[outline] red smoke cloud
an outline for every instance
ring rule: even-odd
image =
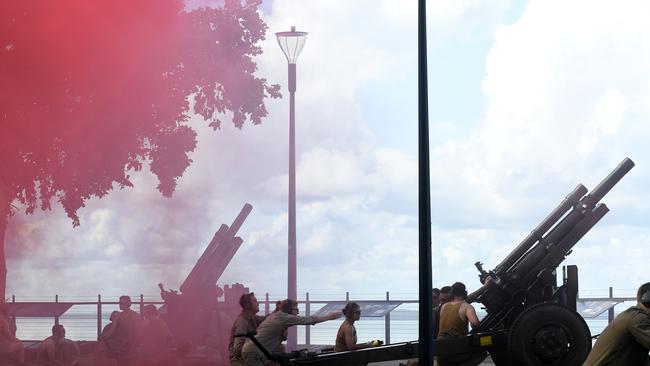
[[[266,27],[256,12],[261,0],[241,1],[227,0],[222,8],[185,11],[183,2],[178,0],[78,0],[44,1],[27,0],[4,2],[0,6],[0,130],[0,246],[3,242],[7,220],[19,201],[29,214],[39,207],[49,209],[52,198],[59,201],[75,225],[79,224],[77,211],[92,196],[101,197],[109,192],[115,183],[121,187],[132,185],[128,175],[147,162],[160,181],[158,188],[164,195],[171,195],[178,179],[191,162],[187,155],[196,145],[196,133],[186,122],[190,106],[188,96],[195,95],[194,111],[208,120],[213,128],[219,128],[219,115],[231,111],[234,125],[241,128],[247,120],[257,125],[266,114],[264,99],[269,96],[279,97],[278,88],[255,76],[256,65],[251,58],[261,52],[257,43],[264,38]]]

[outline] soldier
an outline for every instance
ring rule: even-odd
[[[329,320],[335,319],[341,316],[341,312],[335,312],[322,316],[298,316],[299,311],[297,301],[290,299],[285,299],[280,304],[279,310],[270,314],[258,328],[256,337],[260,344],[270,352],[275,352],[281,345],[283,335],[288,327],[295,325],[312,325]],[[263,353],[250,339],[246,339],[242,349],[242,361],[245,366],[263,366],[268,362]]]
[[[63,325],[57,324],[52,327],[52,336],[48,337],[40,344],[39,352],[39,356],[43,366],[72,366],[77,365],[80,353],[78,347],[75,342],[65,338],[65,329]]]
[[[480,324],[475,310],[473,306],[465,301],[467,297],[467,293],[465,285],[460,282],[456,282],[451,287],[452,300],[442,305],[440,313],[439,338],[462,337],[468,335],[468,324],[474,327]],[[488,356],[485,352],[479,352],[475,353],[447,355],[437,357],[437,362],[441,366],[465,365],[463,366],[478,365]]]
[[[242,357],[241,352],[246,338],[242,337],[235,337],[235,334],[244,334],[250,332],[255,331],[265,318],[265,317],[256,315],[259,311],[259,305],[258,301],[253,293],[241,295],[239,301],[242,311],[234,323],[231,329],[229,345],[229,352],[230,364],[233,366],[237,366],[242,365]]]
[[[113,311],[109,317],[110,322],[103,328],[98,341],[95,352],[95,360],[94,364],[97,366],[116,366],[115,356],[113,354],[114,345],[113,344],[114,340],[113,335],[115,332],[117,319],[120,313],[119,311]]]
[[[444,286],[439,290],[436,288],[432,289],[433,318],[433,339],[437,338],[439,332],[440,314],[441,307],[452,299],[451,292],[451,286]]]
[[[119,307],[121,311],[114,323],[115,328],[111,338],[112,338],[111,347],[112,355],[120,366],[127,366],[131,364],[138,344],[138,333],[140,326],[140,316],[134,311],[130,309],[131,305],[131,297],[124,295],[119,297]]]
[[[138,365],[165,366],[174,366],[179,364],[174,353],[174,338],[170,330],[165,321],[159,318],[157,309],[154,305],[150,304],[143,307],[143,314],[145,319],[142,323],[142,331],[140,335],[140,346],[138,352]]]
[[[637,292],[637,305],[629,308],[617,316],[612,323],[608,325],[598,338],[583,366],[618,365],[647,365],[650,346],[650,281],[640,286]]]

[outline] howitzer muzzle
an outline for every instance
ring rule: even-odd
[[[230,227],[227,232],[229,236],[235,236],[243,223],[252,210],[252,205],[248,203],[246,203],[238,215],[235,219]]]
[[[595,206],[622,178],[624,176],[635,166],[634,162],[629,158],[626,157],[608,176],[595,187],[584,201],[584,203],[591,206]]]

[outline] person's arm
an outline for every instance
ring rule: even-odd
[[[320,323],[325,321],[337,319],[343,315],[341,312],[334,312],[327,314],[328,315],[314,317],[314,323]]]
[[[477,316],[475,308],[472,305],[465,303],[462,305],[465,306],[465,315],[472,328],[473,329],[477,327],[479,323],[479,320]]]
[[[283,313],[280,319],[283,324],[287,326],[300,325],[312,325],[326,321],[336,319],[343,315],[341,313],[337,312],[333,312],[323,316],[307,316],[307,317],[289,314]]]
[[[354,339],[353,328],[350,326],[346,325],[343,330],[344,330],[344,336],[346,347],[349,350],[356,350],[368,348],[373,346],[369,343],[357,344]]]
[[[100,336],[100,340],[106,340],[112,338],[114,334],[117,327],[117,319],[110,323],[105,326]]]

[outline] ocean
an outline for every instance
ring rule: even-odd
[[[97,340],[97,326],[96,305],[76,305],[60,318],[60,324],[65,325],[67,338],[79,341],[86,340]],[[418,336],[418,317],[417,304],[404,304],[391,312],[390,331],[390,343],[396,343],[416,340]],[[22,340],[42,340],[50,335],[53,322],[53,318],[17,318],[17,337]],[[384,318],[362,317],[356,324],[359,343],[377,339],[386,342],[386,323]],[[342,320],[335,320],[322,323],[309,327],[310,339],[310,344],[323,345],[332,345]],[[597,317],[585,319],[593,335],[600,334],[609,321],[606,312]],[[102,305],[102,326],[106,325],[111,312],[118,309],[116,305]],[[298,344],[306,344],[306,327],[300,326],[298,330]],[[627,309],[631,304],[619,304],[615,309],[616,313]],[[477,310],[480,319],[484,314],[481,310]],[[316,310],[312,304],[312,310]]]

